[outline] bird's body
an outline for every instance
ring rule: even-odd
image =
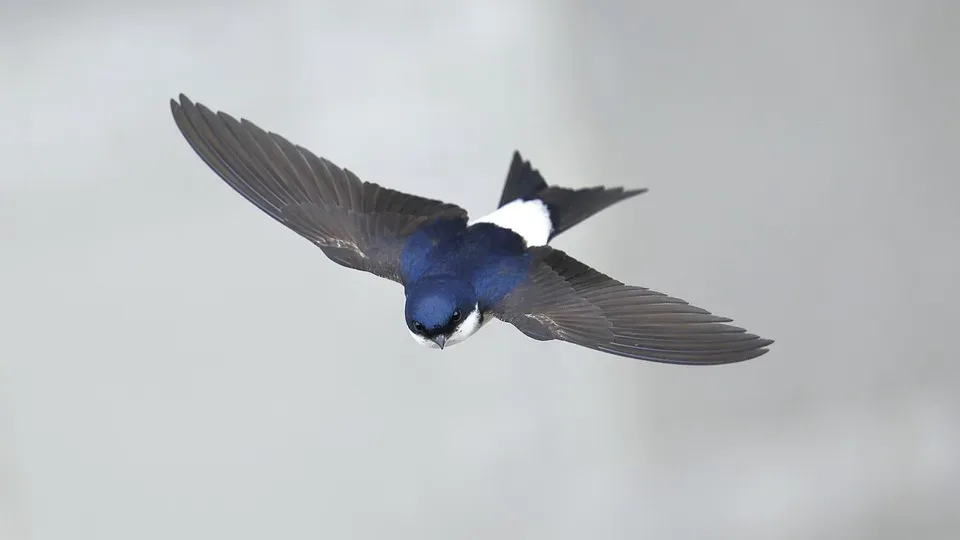
[[[553,238],[605,208],[646,191],[600,187],[577,190],[548,185],[537,171],[515,151],[497,210],[471,222],[458,206],[398,192],[367,182],[275,134],[266,132],[247,120],[238,121],[224,113],[216,113],[181,96],[170,104],[178,127],[191,146],[217,174],[253,204],[322,249],[331,260],[349,268],[363,270],[403,284],[406,298],[404,313],[409,333],[421,344],[438,349],[464,341],[495,317],[508,322],[536,340],[563,340],[608,353],[653,361],[686,364],[721,364],[758,357],[771,342],[726,324],[729,320],[649,289],[625,285],[547,245]]]
[[[505,199],[496,210],[466,224],[459,220],[439,221],[423,229],[423,234],[412,236],[401,256],[402,266],[406,280],[407,318],[410,325],[420,323],[426,332],[411,328],[413,338],[426,346],[441,348],[461,342],[472,335],[489,320],[487,312],[526,279],[533,259],[529,248],[547,245],[554,235],[554,222],[564,208],[549,203],[539,197],[549,187],[533,168],[515,153],[504,191]],[[615,189],[622,197],[608,197],[609,204],[644,191],[625,192]],[[442,317],[458,311],[463,324]],[[453,310],[448,307],[446,298],[457,298]],[[597,189],[582,192],[593,195]]]
[[[426,252],[426,257],[412,263],[405,288],[407,303],[407,320],[410,325],[422,324],[427,331],[418,333],[416,327],[411,328],[411,334],[419,343],[442,348],[433,338],[439,337],[448,345],[459,343],[474,334],[488,320],[487,311],[498,302],[526,276],[530,262],[522,236],[512,231],[491,223],[481,222],[457,229],[453,227],[439,227],[442,232],[436,236],[438,242]],[[456,309],[464,321],[459,332],[447,332],[458,329],[456,320],[449,330],[444,324]],[[456,298],[454,310],[445,309],[445,298]]]

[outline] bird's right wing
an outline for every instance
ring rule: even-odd
[[[702,365],[731,363],[751,359],[766,353],[772,341],[747,333],[743,329],[725,324],[731,319],[716,316],[683,301],[645,288],[626,285],[595,270],[560,251],[549,247],[536,247],[529,250],[533,260],[526,280],[489,310],[494,316],[512,324],[529,337],[540,340],[561,340],[596,350],[626,357],[664,363]]]
[[[178,101],[170,100],[173,117],[185,139],[210,168],[237,192],[270,216],[315,244],[332,260],[346,267],[365,271],[402,283],[401,251],[407,237],[428,223],[448,219],[455,227],[466,226],[467,212],[458,206],[389,189],[361,180],[347,169],[343,169],[274,133],[267,132],[246,119],[238,120],[223,112],[215,113],[200,103],[195,104],[181,94]]]

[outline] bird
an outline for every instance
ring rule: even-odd
[[[549,245],[554,238],[599,212],[648,190],[603,186],[578,189],[549,185],[530,161],[514,150],[497,209],[474,220],[458,205],[395,190],[368,181],[276,133],[263,129],[248,119],[212,109],[181,94],[170,102],[173,119],[184,139],[213,172],[250,203],[318,247],[332,261],[346,268],[362,271],[402,284],[405,293],[404,322],[416,343],[438,350],[464,342],[494,318],[510,324],[537,342],[557,340],[615,356],[669,364],[716,365],[750,360],[766,353],[773,342],[731,324],[732,319],[715,315],[676,297],[619,281]]]

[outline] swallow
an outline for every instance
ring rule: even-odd
[[[743,361],[764,355],[773,342],[729,324],[733,320],[718,316],[678,298],[638,286],[627,285],[548,245],[554,238],[608,207],[648,191],[605,186],[577,189],[548,185],[539,171],[515,150],[498,205],[491,213],[471,220],[464,209],[454,204],[397,191],[369,182],[277,134],[262,129],[249,120],[213,110],[182,95],[171,101],[172,116],[183,137],[208,167],[248,202],[318,247],[334,263],[401,283],[405,292],[404,321],[411,336],[421,345],[440,350],[467,340],[493,318],[509,323],[529,338],[541,341],[556,340],[627,358],[672,364],[713,365]]]

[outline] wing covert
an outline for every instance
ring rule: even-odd
[[[560,251],[549,247],[537,247],[530,250],[534,258],[527,280],[490,309],[494,316],[512,324],[529,337],[540,340],[561,340],[596,350],[630,358],[666,363],[702,365],[733,363],[761,356],[773,341],[748,333],[744,329],[726,324],[731,320],[717,316],[684,301],[646,288],[626,285],[601,273]]]
[[[401,253],[405,240],[424,225],[441,220],[466,223],[468,213],[459,206],[404,193],[361,180],[354,174],[275,133],[268,132],[246,119],[238,120],[223,112],[215,113],[200,103],[194,103],[181,93],[179,101],[171,100],[171,111],[181,133],[194,150],[215,173],[242,196],[273,218],[318,246],[334,262],[402,283]]]

